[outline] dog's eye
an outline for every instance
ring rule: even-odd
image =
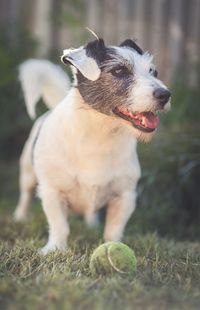
[[[124,66],[120,66],[122,67],[117,67],[111,70],[112,75],[116,76],[117,77],[121,78],[129,74],[129,70]]]
[[[149,71],[149,73],[155,77],[159,76],[158,75],[158,73],[156,69],[152,68],[150,68]]]

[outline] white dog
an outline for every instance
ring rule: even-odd
[[[166,87],[157,77],[157,72],[152,63],[152,56],[143,52],[139,46],[132,40],[126,40],[119,46],[105,46],[103,39],[98,39],[81,48],[64,50],[62,60],[65,64],[69,64],[73,67],[75,82],[68,94],[51,112],[45,115],[37,121],[25,146],[21,161],[21,198],[15,214],[17,219],[25,218],[33,188],[38,182],[38,191],[49,226],[49,241],[42,250],[44,254],[56,249],[62,250],[66,248],[69,228],[66,218],[69,210],[83,214],[89,224],[95,223],[97,210],[106,205],[107,209],[104,237],[105,240],[120,240],[127,222],[135,208],[137,182],[140,177],[140,169],[136,149],[136,139],[150,140],[159,125],[157,111],[170,109],[170,93]],[[34,116],[33,111],[29,104],[29,109]]]

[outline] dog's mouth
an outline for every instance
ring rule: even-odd
[[[159,119],[157,115],[153,112],[152,111],[138,112],[132,112],[125,107],[116,107],[113,112],[118,116],[130,122],[134,127],[143,132],[150,133],[154,131],[158,128],[159,124]]]

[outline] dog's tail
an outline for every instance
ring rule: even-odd
[[[22,63],[19,67],[19,80],[20,80],[24,96],[27,110],[28,113],[31,118],[36,118],[35,108],[38,101],[41,97],[48,108],[52,109],[54,107],[66,96],[70,88],[70,82],[69,78],[65,72],[58,66],[46,60],[31,59]]]

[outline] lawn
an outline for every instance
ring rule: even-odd
[[[101,235],[101,229],[97,231],[88,230],[83,224],[82,219],[75,217],[71,217],[71,227],[73,227],[69,242],[69,249],[63,253],[53,253],[43,257],[36,251],[46,242],[47,234],[45,220],[42,213],[37,210],[31,219],[24,224],[13,224],[11,216],[7,215],[1,217],[0,273],[1,277],[0,292],[0,299],[1,309],[58,309],[178,309],[199,309],[200,299],[199,281],[200,277],[200,242],[177,241],[159,237],[156,233],[150,234],[130,233],[131,229],[128,226],[124,241],[134,249],[138,260],[138,268],[135,276],[121,278],[120,276],[92,278],[89,269],[89,259],[93,249],[102,242]]]
[[[89,268],[89,259],[94,248],[103,242],[102,238],[103,220],[101,226],[96,230],[87,229],[81,217],[70,215],[71,231],[68,250],[63,253],[52,253],[44,257],[39,254],[38,249],[44,245],[47,239],[47,227],[46,222],[38,200],[34,201],[31,215],[26,223],[14,223],[12,219],[12,213],[17,200],[17,163],[1,164],[0,235],[0,309],[136,309],[199,309],[200,301],[200,272],[199,211],[195,204],[197,198],[192,200],[199,183],[195,185],[199,154],[196,150],[199,140],[191,140],[193,129],[188,128],[183,135],[176,128],[168,134],[163,128],[151,144],[139,146],[139,152],[143,170],[143,176],[138,188],[139,195],[138,206],[127,227],[123,241],[135,250],[138,262],[137,272],[134,276],[126,277],[115,276],[111,277],[92,277]],[[188,212],[188,199],[190,199],[190,212]],[[188,138],[190,142],[188,147]]]

